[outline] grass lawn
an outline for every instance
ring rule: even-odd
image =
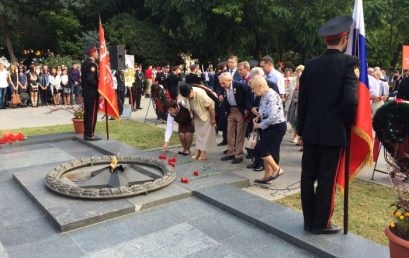
[[[389,206],[397,199],[393,188],[382,186],[357,179],[355,179],[350,185],[349,198],[349,231],[381,244],[386,245],[388,244],[388,240],[384,234],[384,230],[391,220],[389,216],[390,212]],[[338,191],[336,195],[335,204],[335,208],[332,220],[335,224],[342,226],[343,224],[343,195]],[[301,197],[299,193],[279,200],[276,202],[297,210],[301,210]]]
[[[114,139],[140,149],[147,149],[162,146],[164,141],[164,129],[151,125],[130,120],[123,120],[119,121],[109,120],[109,127],[110,139]],[[36,135],[52,134],[57,133],[69,133],[74,132],[72,123],[67,125],[62,125],[33,128],[27,128],[12,130],[0,131],[0,134],[4,132],[22,132],[28,137]],[[102,136],[106,136],[105,129],[105,122],[97,122],[96,133]],[[180,144],[176,133],[171,138],[169,145]]]

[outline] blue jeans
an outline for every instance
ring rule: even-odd
[[[0,88],[0,109],[4,109],[6,108],[5,97],[7,90],[7,88]]]

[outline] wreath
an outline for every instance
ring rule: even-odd
[[[390,156],[394,158],[400,168],[404,170],[409,169],[409,101],[406,101],[399,99],[387,103],[378,109],[373,118],[373,127],[376,133],[376,136],[380,141]]]

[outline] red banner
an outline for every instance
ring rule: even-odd
[[[409,69],[409,46],[405,45],[403,46],[402,55],[402,69],[405,70]]]
[[[106,112],[109,117],[115,118],[119,118],[119,113],[118,109],[116,93],[114,87],[113,77],[111,71],[110,63],[109,58],[109,54],[106,48],[106,44],[104,34],[104,30],[102,26],[101,20],[99,20],[99,34],[100,40],[99,77],[98,91],[100,95],[99,102],[99,112]]]

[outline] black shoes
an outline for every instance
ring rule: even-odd
[[[253,163],[251,164],[246,166],[247,168],[252,169],[257,172],[262,171],[264,170],[264,166],[261,164],[262,165],[254,163]]]
[[[276,174],[277,175],[271,176],[268,178],[264,180],[254,180],[255,183],[260,184],[268,184],[272,181],[276,179],[285,172],[280,168]]]
[[[253,169],[259,167],[259,165],[254,163],[251,164],[246,166],[246,168]]]
[[[339,226],[332,224],[330,224],[327,228],[319,229],[312,229],[311,232],[313,234],[334,234],[338,233],[341,229]]]
[[[230,155],[232,156],[225,156],[220,159],[221,161],[225,161],[232,160],[234,159],[234,155]]]
[[[219,143],[218,146],[223,146],[227,145],[227,141],[223,141]]]
[[[87,141],[93,141],[102,140],[102,138],[95,136],[90,137],[88,136],[84,136],[84,140]]]
[[[260,165],[258,166],[253,169],[255,172],[259,172],[264,170],[264,166],[262,165]]]
[[[232,162],[232,164],[238,164],[242,162],[243,160],[243,158],[234,158]]]

